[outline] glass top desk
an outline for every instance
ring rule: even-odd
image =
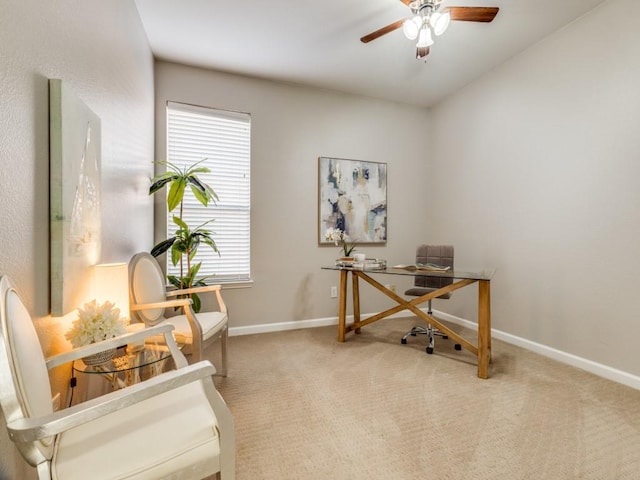
[[[491,358],[491,333],[490,282],[495,270],[489,269],[474,271],[455,270],[446,272],[430,270],[410,270],[394,267],[369,269],[340,266],[326,266],[321,269],[338,271],[340,275],[338,341],[344,342],[347,332],[360,333],[361,327],[407,309],[424,321],[431,324],[477,356],[478,362],[477,376],[484,379],[488,378],[488,369]],[[478,282],[478,333],[477,344],[472,343],[449,328],[437,319],[421,310],[418,305],[445,294],[470,285]],[[385,275],[424,276],[452,278],[452,283],[420,297],[408,301],[375,280],[372,275]],[[396,302],[398,305],[362,320],[360,314],[359,279],[364,281]],[[349,273],[352,275],[353,323],[346,325],[347,286]]]

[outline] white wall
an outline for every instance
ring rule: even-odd
[[[637,243],[640,236],[640,134],[640,39],[637,28],[640,4],[633,0],[611,0],[590,14],[584,16],[467,87],[433,111],[435,152],[431,185],[435,190],[433,214],[429,215],[429,232],[455,243],[458,263],[498,267],[492,286],[493,328],[635,375],[640,375],[637,341],[640,335],[636,297],[639,288],[640,250]],[[475,316],[475,298],[456,293],[446,311],[467,318]],[[440,197],[449,193],[446,208]]]
[[[425,238],[424,186],[428,165],[424,146],[430,144],[430,121],[426,110],[369,98],[242,77],[159,61],[156,65],[156,150],[159,160],[165,159],[165,109],[167,100],[250,113],[252,118],[251,259],[253,288],[225,290],[224,295],[230,310],[230,328],[337,316],[337,299],[329,298],[330,286],[338,284],[338,272],[321,271],[320,266],[333,263],[339,252],[336,246],[318,247],[318,156],[326,156],[388,163],[388,199],[389,233],[386,247],[359,246],[359,251],[400,263],[413,256],[416,244]],[[386,302],[363,287],[362,292],[367,311],[374,311]]]
[[[134,252],[152,246],[152,205],[147,196],[148,178],[152,175],[153,145],[153,59],[133,1],[104,2],[96,0],[43,2],[34,0],[0,0],[0,136],[0,216],[2,223],[0,230],[0,274],[11,276],[20,291],[31,314],[35,317],[45,353],[51,353],[65,347],[50,340],[61,336],[63,325],[49,318],[48,93],[48,78],[61,78],[102,120],[103,262],[127,261]],[[35,471],[26,465],[2,428],[0,432],[0,478],[22,479],[36,478]]]

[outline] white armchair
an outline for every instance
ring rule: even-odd
[[[0,277],[0,400],[9,436],[27,462],[36,467],[40,480],[165,479],[199,479],[216,474],[222,480],[233,480],[235,476],[235,444],[233,420],[228,408],[215,387],[212,378],[216,368],[207,360],[190,366],[175,344],[170,325],[158,326],[76,349],[45,360],[32,320],[16,291],[7,277]],[[48,370],[88,355],[144,339],[150,335],[163,335],[176,363],[176,370],[163,373],[148,380],[53,413]]]
[[[168,323],[175,326],[174,336],[179,344],[184,345],[183,352],[191,355],[193,363],[202,359],[202,350],[217,340],[221,339],[221,366],[219,370],[220,376],[226,376],[228,364],[227,357],[228,319],[227,309],[222,297],[220,285],[214,285],[167,291],[165,277],[156,259],[148,253],[142,252],[133,256],[129,263],[130,307],[132,316],[149,326]],[[183,294],[210,292],[215,293],[219,310],[195,313],[189,298],[177,298]],[[182,315],[165,317],[166,308],[182,307]]]

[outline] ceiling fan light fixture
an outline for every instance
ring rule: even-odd
[[[418,41],[416,47],[419,48],[429,47],[434,43],[431,35],[431,31],[428,26],[424,26],[419,33]]]
[[[418,16],[414,16],[413,18],[406,20],[403,24],[403,33],[408,39],[413,40],[417,38],[423,22],[422,17]]]
[[[429,53],[430,46],[434,43],[432,35],[439,36],[445,32],[452,20],[468,22],[480,22],[487,23],[492,22],[500,9],[499,7],[483,7],[477,6],[449,7],[442,8],[446,0],[401,0],[411,11],[413,18],[399,20],[360,38],[361,43],[367,43],[402,27],[405,36],[409,39],[417,42],[417,58],[425,58]]]
[[[448,27],[451,20],[450,12],[448,11],[443,14],[438,12],[434,12],[431,16],[429,22],[430,25],[433,29],[435,35],[438,36],[445,32]]]

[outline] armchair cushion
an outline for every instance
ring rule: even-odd
[[[134,480],[169,477],[174,471],[166,471],[165,461],[188,452],[182,459],[182,463],[171,467],[186,469],[195,462],[205,465],[207,471],[220,470],[219,457],[220,453],[217,427],[201,383],[195,382],[164,393],[148,401],[131,406],[60,434],[54,454],[56,458],[52,463],[53,480],[76,480],[118,478]],[[109,455],[105,455],[104,448],[109,444]],[[162,418],[163,422],[157,422],[158,418]]]
[[[202,329],[202,336],[205,341],[212,337],[222,329],[226,325],[227,319],[227,313],[213,311],[211,312],[200,312],[197,317]],[[167,323],[175,326],[174,335],[178,343],[191,344],[193,340],[192,332],[186,315],[178,315],[163,320],[161,324]]]

